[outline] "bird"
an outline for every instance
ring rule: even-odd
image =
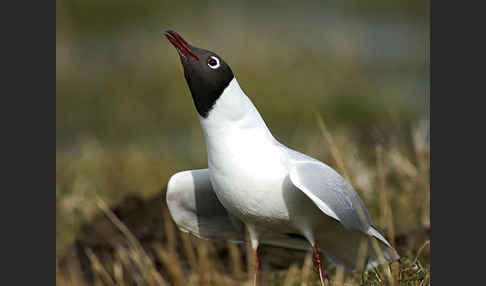
[[[171,176],[167,184],[165,199],[171,216],[179,230],[207,240],[221,240],[244,243],[246,233],[252,249],[254,262],[253,284],[258,285],[259,258],[258,247],[263,244],[312,252],[314,266],[318,272],[321,285],[325,285],[326,274],[323,268],[323,259],[350,271],[362,267],[367,271],[381,264],[392,262],[400,257],[374,225],[364,203],[350,184],[335,170],[323,162],[285,146],[273,136],[256,107],[242,89],[226,61],[214,52],[191,45],[178,33],[168,29],[164,35],[177,51],[183,68],[183,72],[193,100],[201,126],[207,152],[208,168],[182,171]],[[362,266],[358,261],[361,255],[365,259]]]

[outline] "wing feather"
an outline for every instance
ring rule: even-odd
[[[369,215],[364,204],[358,195],[348,183],[335,171],[330,167],[323,163],[318,161],[296,161],[291,163],[289,171],[289,175],[290,179],[295,186],[305,194],[327,215],[339,221],[348,229],[359,230],[366,233],[372,223]]]
[[[224,207],[219,201],[214,192],[209,179],[209,170],[206,169],[184,171],[174,174],[170,179],[168,183],[166,199],[169,211],[173,219],[180,230],[184,232],[188,232],[200,238],[207,239],[214,239],[238,242],[244,241],[244,226],[242,222],[235,217],[230,215]]]

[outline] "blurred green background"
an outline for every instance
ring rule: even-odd
[[[427,125],[427,99],[429,80],[428,45],[429,31],[429,9],[427,1],[415,0],[388,1],[384,0],[362,1],[198,1],[56,0],[56,237],[57,255],[73,239],[80,224],[99,212],[92,201],[97,194],[114,206],[128,193],[147,198],[164,189],[170,175],[181,170],[207,167],[203,136],[176,51],[162,35],[165,29],[177,30],[189,43],[216,52],[229,63],[241,86],[257,107],[275,136],[284,144],[322,159],[330,159],[328,149],[321,146],[323,142],[315,114],[321,114],[332,134],[345,134],[360,146],[360,156],[374,158],[374,145],[393,146],[405,154],[411,153],[411,130]]]

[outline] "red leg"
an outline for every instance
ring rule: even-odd
[[[325,286],[325,277],[326,279],[325,273],[323,269],[321,260],[320,255],[318,249],[316,245],[312,245],[313,251],[313,259],[314,265],[317,269],[318,270],[321,283],[322,286]]]
[[[258,248],[253,248],[254,264],[254,281],[253,285],[256,286],[258,285],[258,273],[260,265],[259,259],[258,256]]]

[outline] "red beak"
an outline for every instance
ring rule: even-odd
[[[181,53],[186,56],[190,55],[192,57],[196,60],[199,61],[199,59],[191,50],[188,46],[188,43],[176,32],[171,30],[167,30],[164,34],[167,38],[178,51],[180,53]]]

